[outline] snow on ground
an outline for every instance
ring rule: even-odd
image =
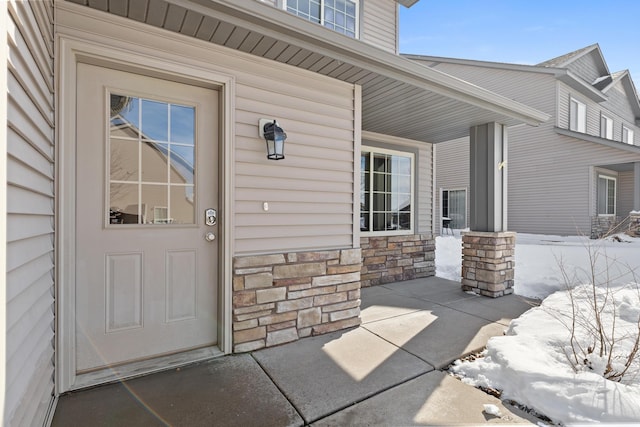
[[[591,353],[589,348],[598,340],[593,327],[596,323],[593,307],[594,293],[600,296],[598,309],[606,336],[615,338],[610,366],[613,373],[623,371],[640,328],[640,240],[621,235],[601,241],[594,241],[584,238],[518,234],[516,240],[515,265],[515,294],[543,299],[541,306],[530,310],[511,323],[505,335],[491,338],[482,357],[469,362],[458,361],[451,369],[467,383],[502,390],[502,397],[519,402],[563,424],[606,423],[640,423],[640,352],[635,355],[621,382],[606,379],[607,353],[601,358],[597,347]],[[442,236],[436,238],[436,276],[460,281],[461,249],[460,237]],[[571,324],[576,318],[573,341],[571,337]],[[589,283],[600,284],[594,289]],[[590,266],[593,259],[593,274]]]

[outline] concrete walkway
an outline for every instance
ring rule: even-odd
[[[65,395],[60,398],[53,421],[53,426],[296,426],[300,425],[331,426],[363,425],[374,426],[466,424],[471,425],[500,423],[515,424],[535,424],[536,420],[512,407],[506,407],[499,400],[461,382],[443,372],[452,361],[482,348],[491,336],[501,335],[510,321],[531,307],[530,303],[514,295],[496,299],[473,296],[461,291],[459,283],[433,277],[362,289],[362,327],[300,340],[296,342],[247,354],[227,356],[182,368]],[[482,405],[490,403],[500,407],[501,417],[486,414]]]

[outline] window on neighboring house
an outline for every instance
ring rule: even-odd
[[[634,145],[634,131],[631,129],[623,125],[622,128],[622,142]]]
[[[597,196],[597,214],[599,215],[606,216],[615,215],[616,199],[616,178],[603,175],[598,175]]]
[[[601,115],[600,132],[600,137],[605,138],[611,140],[613,139],[613,120],[605,115]]]
[[[586,133],[586,105],[579,101],[574,98],[570,98],[570,106],[569,125],[569,129],[577,132]]]
[[[318,23],[337,32],[356,38],[358,28],[358,1],[354,0],[286,0],[285,6],[287,11],[291,13],[304,18],[312,22]]]
[[[405,152],[367,147],[363,147],[361,155],[360,222],[360,231],[384,234],[393,233],[408,234],[413,230],[414,214],[413,200],[414,196],[414,154]]]
[[[460,190],[442,190],[442,208],[441,206],[442,217],[450,219],[449,227],[453,229],[464,229],[466,226],[466,189]]]

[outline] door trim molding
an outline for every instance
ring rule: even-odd
[[[115,26],[104,26],[101,30],[110,32],[113,38],[63,26],[58,28],[56,39],[57,52],[55,92],[56,96],[56,223],[56,388],[57,394],[76,388],[75,331],[75,186],[76,103],[77,63],[86,63],[129,71],[219,90],[221,95],[219,148],[220,188],[220,217],[219,278],[220,299],[218,330],[220,352],[226,354],[232,352],[232,255],[233,251],[231,202],[233,185],[232,168],[233,163],[235,94],[235,77],[215,66],[213,56],[210,62],[190,58],[187,64],[182,52],[153,49],[130,39],[126,44],[116,41],[119,28]]]

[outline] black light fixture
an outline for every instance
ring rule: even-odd
[[[276,120],[260,119],[259,126],[260,135],[265,139],[267,147],[267,159],[276,160],[284,159],[284,143],[287,137],[286,133],[284,131],[278,124]]]

